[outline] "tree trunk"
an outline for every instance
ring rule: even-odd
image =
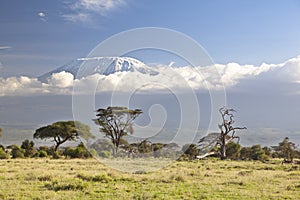
[[[118,146],[116,146],[115,149],[115,157],[119,156],[118,155]]]
[[[57,152],[57,150],[60,144],[58,142],[55,146],[54,151]]]
[[[113,157],[117,157],[118,153],[118,145],[116,144],[114,144],[113,153]]]
[[[227,158],[226,151],[226,142],[225,135],[222,135],[221,142],[220,152],[221,156],[220,154],[221,158],[221,160],[225,160]]]

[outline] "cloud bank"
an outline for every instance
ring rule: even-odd
[[[264,84],[271,84],[269,88],[273,87],[273,83],[288,84],[288,90],[283,92],[296,94],[299,93],[298,89],[300,85],[300,56],[279,64],[263,64],[259,66],[247,65],[240,65],[236,63],[220,64],[216,64],[212,66],[202,67],[197,67],[193,68],[188,66],[176,68],[169,66],[158,66],[154,69],[160,73],[156,76],[152,76],[138,72],[117,72],[113,74],[106,75],[96,74],[78,79],[74,80],[74,76],[70,73],[64,71],[52,74],[48,79],[46,83],[40,82],[37,78],[33,78],[24,76],[18,77],[0,78],[0,96],[18,96],[41,95],[52,95],[63,94],[72,95],[74,85],[76,88],[75,93],[85,94],[87,92],[103,92],[110,91],[131,92],[135,90],[144,91],[156,91],[158,92],[166,90],[187,91],[204,91],[211,90],[215,91],[224,89],[229,90],[235,87],[249,87],[258,91]],[[290,84],[298,86],[291,89]]]

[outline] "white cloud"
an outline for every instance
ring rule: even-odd
[[[279,70],[274,73],[274,76],[278,79],[283,80],[281,81],[294,82],[300,83],[300,54],[298,57],[290,59],[287,61],[282,65],[281,66]]]
[[[107,12],[115,9],[123,5],[124,5],[125,2],[122,0],[79,0],[71,7],[76,10],[81,10],[92,11],[97,13],[101,15],[106,15]]]
[[[74,76],[71,74],[64,71],[61,71],[63,72],[53,74],[48,81],[48,84],[55,87],[62,88],[72,87],[73,86],[73,82]]]
[[[150,90],[159,92],[167,89],[184,91],[189,90],[201,91],[202,90],[220,90],[224,87],[228,90],[234,86],[238,86],[245,80],[252,84],[245,85],[248,87],[253,87],[253,91],[259,91],[262,85],[267,84],[263,81],[267,80],[272,83],[285,84],[289,90],[293,90],[288,84],[293,83],[298,85],[296,89],[300,87],[300,56],[279,64],[262,64],[261,66],[245,65],[240,65],[236,63],[229,63],[225,65],[217,64],[213,66],[192,68],[190,67],[183,67],[177,68],[166,66],[157,66],[155,70],[159,72],[157,76],[152,76],[138,72],[118,72],[107,76],[99,74],[92,75],[79,79],[73,80],[74,76],[70,73],[64,71],[53,74],[49,77],[47,83],[42,83],[36,78],[31,78],[23,76],[19,77],[0,78],[0,96],[17,96],[32,95],[55,94],[72,94],[74,84],[78,93],[94,92],[95,88],[97,92],[112,91],[132,92],[134,90],[146,91]],[[274,85],[268,86],[275,91]],[[293,95],[300,91],[292,91]],[[242,83],[241,87],[245,87]]]
[[[9,49],[13,47],[7,46],[0,46],[0,50]]]
[[[75,22],[89,22],[91,21],[91,17],[90,14],[86,13],[78,13],[76,14],[67,14],[63,15],[63,18],[68,21]]]
[[[43,84],[40,82],[35,78],[31,78],[23,76],[19,77],[10,77],[6,79],[0,78],[0,88],[1,88],[0,92],[0,96],[24,96],[31,95],[36,93],[41,94],[47,92],[43,90]]]
[[[45,13],[41,12],[39,12],[38,15],[40,17],[45,17],[46,16]]]
[[[105,16],[110,12],[125,5],[125,1],[123,0],[78,0],[71,4],[69,6],[72,12],[70,13],[64,14],[63,17],[64,19],[73,22],[90,22],[92,17],[92,14],[96,14],[98,15]]]
[[[37,15],[39,16],[40,20],[45,21],[47,21],[47,18],[45,13],[43,12],[39,12]]]
[[[54,74],[51,76],[48,83],[44,83],[40,82],[37,78],[32,78],[24,76],[16,77],[11,77],[4,79],[5,78],[0,78],[0,96],[29,96],[33,95],[54,94],[71,94],[72,92],[73,80],[73,75],[69,73],[63,72],[59,72],[61,73]]]

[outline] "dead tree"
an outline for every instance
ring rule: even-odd
[[[219,140],[217,144],[220,145],[220,155],[221,159],[225,159],[227,158],[226,153],[226,144],[231,141],[235,139],[239,140],[237,141],[239,144],[240,139],[239,137],[235,135],[236,130],[240,130],[247,129],[246,127],[235,127],[232,125],[236,122],[233,120],[234,116],[233,112],[237,112],[233,109],[227,108],[225,107],[223,107],[219,109],[222,119],[222,123],[218,125],[220,130],[221,131]]]
[[[233,112],[237,112],[233,109],[229,109],[225,107],[223,107],[219,109],[222,119],[222,123],[218,125],[221,132],[217,133],[210,133],[206,136],[200,139],[197,146],[199,149],[200,155],[196,157],[202,159],[203,158],[210,155],[220,155],[221,160],[222,159],[226,159],[226,144],[236,139],[237,139],[238,144],[240,139],[239,137],[235,135],[236,130],[239,130],[246,129],[246,127],[233,127],[234,122],[233,118],[234,118]],[[217,150],[216,151],[216,147],[221,147]]]

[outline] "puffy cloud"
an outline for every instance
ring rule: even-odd
[[[64,71],[58,73],[56,73],[51,76],[48,81],[49,85],[52,86],[60,88],[64,88],[71,87],[73,86],[73,82],[74,76],[71,74]]]
[[[293,82],[300,83],[300,56],[298,56],[298,57],[290,59],[280,66],[278,70],[274,72],[274,77],[282,81]]]
[[[158,66],[154,69],[160,73],[154,76],[148,74],[144,74],[137,71],[133,72],[118,72],[108,75],[95,74],[74,80],[74,76],[70,73],[64,71],[52,74],[45,83],[40,82],[37,78],[31,78],[23,76],[19,77],[0,78],[0,96],[13,95],[25,95],[58,94],[72,94],[73,90],[73,86],[75,86],[75,92],[82,94],[94,92],[116,91],[131,92],[135,90],[144,91],[151,91],[161,92],[168,90],[184,91],[191,90],[199,91],[208,90],[221,90],[225,88],[229,90],[233,87],[254,87],[255,91],[260,89],[266,79],[270,83],[286,84],[284,88],[290,90],[289,93],[299,93],[299,91],[293,91],[299,89],[300,77],[300,56],[279,64],[262,64],[261,66],[245,65],[240,65],[236,63],[229,63],[225,65],[217,64],[205,67],[197,67],[193,68],[188,66],[179,68],[167,66]],[[290,88],[291,83],[296,84],[298,87]],[[268,88],[274,88],[272,84]],[[244,80],[247,80],[246,86]]]
[[[38,78],[31,78],[23,76],[19,77],[10,77],[6,79],[0,78],[0,88],[1,88],[0,92],[0,96],[25,96],[35,94],[35,93],[42,94],[48,92],[43,88],[43,84],[36,79]]]
[[[56,94],[72,94],[73,79],[73,75],[69,73],[63,72],[59,72],[61,73],[54,74],[49,78],[49,82],[48,83],[44,83],[40,82],[37,78],[32,78],[24,76],[16,77],[11,77],[4,79],[5,78],[0,78],[0,96],[28,96],[33,95]]]

